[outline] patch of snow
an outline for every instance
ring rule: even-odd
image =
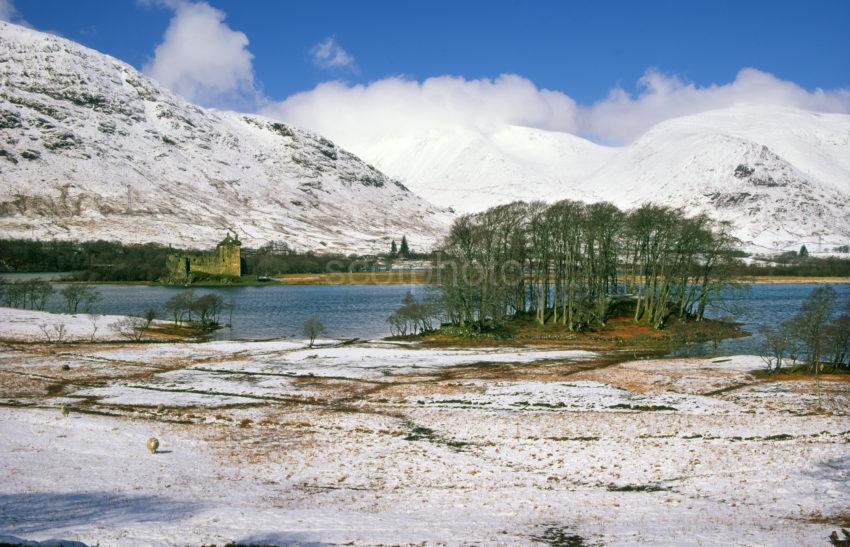
[[[479,393],[458,393],[427,397],[411,396],[410,401],[420,404],[443,406],[477,407],[481,409],[504,410],[554,410],[570,412],[587,411],[626,412],[631,411],[676,411],[694,413],[727,413],[735,410],[733,404],[712,398],[671,392],[661,393],[637,394],[599,382],[589,381],[563,382],[478,382],[469,385],[480,387],[483,391]]]
[[[127,318],[126,316],[110,315],[94,315],[81,313],[77,315],[54,313],[32,310],[0,307],[0,339],[11,341],[38,341],[45,342],[49,339],[55,341],[61,335],[61,341],[99,341],[120,340],[123,338],[111,328],[111,324]]]

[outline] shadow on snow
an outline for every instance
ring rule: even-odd
[[[173,500],[166,497],[145,495],[129,496],[103,492],[61,493],[43,492],[30,493],[0,494],[0,533],[17,534],[35,533],[82,526],[146,523],[175,521],[185,518],[201,507],[200,503]]]

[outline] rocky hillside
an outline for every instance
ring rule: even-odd
[[[102,238],[131,242],[155,241],[182,247],[206,247],[221,239],[226,230],[234,230],[248,246],[281,240],[296,248],[351,252],[387,249],[389,240],[406,235],[414,248],[427,248],[446,231],[452,215],[422,199],[399,183],[322,137],[260,117],[205,109],[192,105],[147,78],[127,64],[64,39],[0,21],[0,232],[1,236],[89,240]]]

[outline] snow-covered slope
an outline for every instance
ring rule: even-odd
[[[770,106],[744,105],[669,120],[659,124],[629,146],[608,148],[570,134],[513,126],[485,132],[463,127],[384,136],[379,142],[347,143],[353,151],[378,167],[379,171],[322,137],[260,117],[205,109],[189,104],[120,61],[60,38],[0,21],[0,236],[159,242],[183,246],[208,246],[221,238],[225,230],[235,230],[250,246],[278,240],[299,248],[351,251],[384,250],[389,239],[406,235],[416,249],[428,247],[445,233],[452,215],[419,197],[459,211],[474,211],[518,199],[608,200],[627,208],[651,200],[734,221],[738,236],[753,250],[797,249],[803,242],[814,252],[850,242],[850,116]],[[417,195],[381,172],[398,178]]]
[[[0,21],[0,229],[1,236],[67,239],[116,239],[128,242],[154,241],[186,247],[207,246],[222,238],[226,230],[235,230],[248,245],[281,240],[295,247],[349,252],[386,249],[389,239],[406,235],[414,248],[427,248],[446,231],[451,215],[426,201],[350,153],[319,136],[259,117],[204,109],[188,103],[120,61],[61,38]]]
[[[651,201],[683,206],[690,211],[708,213],[716,218],[733,221],[738,236],[752,250],[798,249],[803,242],[812,250],[825,251],[850,242],[850,116],[819,114],[793,109],[745,105],[671,120],[656,126],[631,145],[619,150],[613,158],[587,178],[586,183],[602,197],[627,206]],[[604,190],[608,183],[612,191],[607,196]]]
[[[661,122],[628,147],[604,147],[572,135],[511,126],[494,133],[459,130],[436,131],[413,137],[398,137],[354,148],[357,152],[435,203],[464,211],[474,211],[517,199],[555,199],[607,200],[628,208],[648,201],[684,207],[691,212],[703,212],[735,223],[737,234],[751,250],[797,249],[804,242],[813,250],[825,250],[850,243],[850,115],[815,113],[792,108],[746,104]]]
[[[516,126],[509,126],[489,135],[461,127],[443,130],[430,130],[424,134],[394,136],[373,145],[360,147],[360,154],[408,181],[417,192],[434,202],[463,211],[479,211],[495,205],[519,199],[526,200],[543,199],[547,196],[572,196],[576,199],[593,200],[594,193],[584,191],[580,183],[581,172],[574,167],[589,161],[599,164],[611,156],[610,150],[574,135]]]

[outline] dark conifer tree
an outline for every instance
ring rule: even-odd
[[[399,255],[404,258],[408,258],[410,253],[410,252],[406,238],[406,236],[403,236],[400,244],[399,251]]]

